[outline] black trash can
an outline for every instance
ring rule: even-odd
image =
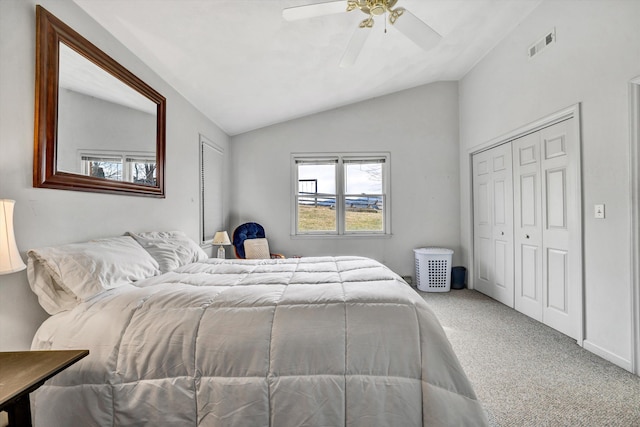
[[[452,268],[452,272],[451,289],[464,289],[466,282],[466,268],[461,266],[457,266]]]

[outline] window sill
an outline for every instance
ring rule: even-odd
[[[392,234],[344,234],[340,235],[336,234],[299,234],[297,235],[290,235],[291,240],[304,240],[308,239],[311,240],[336,239],[388,239],[392,237]]]

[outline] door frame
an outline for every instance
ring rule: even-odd
[[[640,209],[638,205],[640,201],[640,75],[629,82],[630,139],[630,172],[631,230],[631,295],[632,324],[631,349],[632,353],[631,362],[631,371],[640,376],[640,229]]]
[[[206,235],[207,230],[211,227],[207,226],[217,219],[216,230],[227,230],[224,209],[226,204],[225,200],[223,176],[223,169],[219,170],[220,195],[219,218],[209,215],[205,215],[206,198],[204,180],[212,177],[206,177],[204,149],[210,149],[214,153],[220,156],[222,166],[225,162],[225,153],[223,148],[202,134],[199,134],[199,144],[198,148],[199,158],[199,216],[200,246],[203,248],[209,248],[213,247],[213,236]]]
[[[576,279],[579,283],[577,296],[578,300],[576,305],[578,312],[576,318],[578,322],[576,340],[578,345],[583,346],[585,332],[584,305],[584,257],[582,213],[584,209],[583,203],[582,176],[581,166],[582,162],[581,115],[580,102],[570,106],[506,133],[467,150],[468,179],[466,183],[469,200],[470,212],[467,228],[468,232],[463,237],[466,241],[466,247],[470,248],[469,257],[470,271],[475,271],[474,246],[473,180],[473,155],[532,133],[566,120],[574,118],[575,134],[577,139],[576,160],[575,158],[576,190],[574,195],[576,206],[580,207],[580,212],[572,219],[575,238],[575,246],[579,248],[579,264],[576,268]],[[473,274],[468,274],[469,288],[474,289]]]

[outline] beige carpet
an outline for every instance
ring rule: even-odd
[[[492,426],[536,427],[549,426],[609,426],[640,427],[640,378],[579,347],[574,340],[499,303],[475,291],[465,289],[442,293],[420,293],[438,316],[459,358],[488,414]]]

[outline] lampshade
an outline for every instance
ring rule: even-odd
[[[212,244],[217,245],[230,245],[231,243],[228,233],[225,231],[220,231],[215,233]]]
[[[0,274],[7,274],[23,270],[26,266],[23,261],[20,255],[16,244],[13,227],[13,213],[15,201],[4,199],[0,199]]]

